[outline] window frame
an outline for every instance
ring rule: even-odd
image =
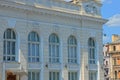
[[[32,80],[33,80],[33,72],[34,74],[34,80],[39,80],[40,80],[41,76],[41,74],[39,70],[38,71],[30,70],[28,72],[28,80]],[[36,77],[37,75],[37,79]],[[30,78],[31,79],[29,79],[29,78]]]
[[[38,63],[41,61],[40,58],[41,60],[40,56],[41,56],[40,52],[41,54],[40,50],[41,52],[40,47],[40,38],[37,32],[33,31],[29,33],[28,38],[28,62],[31,63],[35,63],[33,62]],[[34,35],[34,36],[33,37],[33,35]]]
[[[49,80],[61,80],[60,77],[60,72],[58,71],[49,71]],[[57,75],[57,76],[56,77],[56,75]]]
[[[97,80],[97,76],[98,78],[97,73],[98,75],[97,71],[95,71],[89,70],[89,80]]]
[[[60,63],[60,46],[59,37],[55,34],[54,33],[50,35],[49,38],[49,62],[52,63]]]
[[[17,37],[15,31],[12,29],[8,29],[10,28],[6,29],[4,32],[4,34],[3,39],[4,37],[3,44],[3,61],[8,62],[16,62],[17,60],[17,53],[16,55],[17,51],[16,53],[17,49],[16,46],[17,48]],[[14,58],[14,60],[13,60],[10,58]],[[13,45],[14,42],[14,47]],[[13,55],[13,53],[14,53],[14,54]],[[8,59],[9,59],[9,60],[8,61]]]
[[[78,80],[78,72],[76,71],[69,71],[68,74],[68,80]]]
[[[88,41],[88,50],[89,51],[88,54],[89,52],[88,57],[89,64],[96,64],[96,56],[97,58],[96,49],[96,44],[94,38],[89,38]]]
[[[77,52],[77,41],[75,37],[74,36],[70,36],[68,39],[68,63],[72,64],[76,63],[74,64],[78,63],[77,56],[78,55]]]

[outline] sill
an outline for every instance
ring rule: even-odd
[[[77,63],[68,63],[68,65],[80,65]]]
[[[3,63],[16,63],[20,64],[20,62],[18,61],[3,61]]]
[[[61,64],[61,62],[50,62],[47,64]]]
[[[38,64],[39,63],[40,64],[42,62],[28,62],[28,64]]]

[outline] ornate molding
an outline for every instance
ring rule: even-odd
[[[84,20],[89,20],[99,22],[101,22],[103,25],[107,20],[100,18],[91,16],[83,15],[82,15],[78,12],[73,12],[75,11],[71,12],[67,12],[63,10],[61,11],[46,7],[40,6],[41,5],[37,6],[32,6],[18,3],[7,1],[8,2],[4,1],[0,1],[0,6],[3,7],[16,9],[23,10],[29,13],[30,12],[36,12],[40,14],[50,15],[54,15],[63,17],[67,17],[81,20],[83,19]]]

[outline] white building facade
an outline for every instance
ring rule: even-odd
[[[102,25],[107,21],[104,19],[102,19],[100,12],[101,3],[97,0],[87,0],[83,1],[81,0],[68,2],[61,0],[0,0],[0,37],[1,35],[0,42],[0,76],[0,80],[103,80],[104,78],[103,63],[102,44]]]

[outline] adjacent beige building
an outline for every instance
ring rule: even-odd
[[[113,34],[112,37],[112,42],[107,44],[108,49],[107,53],[109,56],[109,79],[107,80],[119,80],[120,78],[120,36],[115,34]]]
[[[107,21],[101,17],[101,2],[98,0],[77,0],[69,2],[67,2],[63,0],[0,0],[0,48],[0,80],[103,80],[104,76],[104,72],[102,68],[103,64],[102,45],[102,25]]]

